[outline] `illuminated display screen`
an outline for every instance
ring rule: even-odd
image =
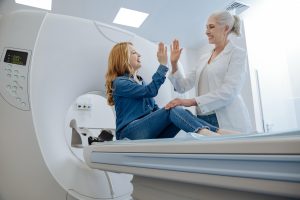
[[[14,64],[20,65],[24,65],[25,67],[27,59],[28,55],[28,53],[26,52],[17,51],[11,50],[7,50],[4,58],[4,62]]]

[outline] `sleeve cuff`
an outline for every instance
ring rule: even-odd
[[[161,75],[163,76],[167,76],[166,75],[168,71],[168,67],[164,65],[159,65],[157,72]]]
[[[207,108],[207,106],[203,105],[201,105],[200,101],[201,102],[199,97],[195,97],[196,102],[199,109],[201,113],[206,113],[211,111]]]
[[[180,77],[180,73],[178,69],[176,72],[172,74],[172,73],[169,74],[169,78],[170,78],[174,79],[175,77],[175,79],[179,77]]]

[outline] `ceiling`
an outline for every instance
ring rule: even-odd
[[[217,10],[223,10],[234,0],[52,0],[52,12],[55,13],[80,17],[94,20],[121,28],[137,34],[154,42],[163,41],[166,43],[170,43],[174,38],[178,38],[181,42],[181,45],[186,48],[196,48],[203,43],[206,42],[205,29],[206,20],[210,13]],[[150,14],[140,28],[135,28],[114,24],[112,22],[120,7],[122,7],[145,12]],[[14,0],[0,0],[0,14],[4,14],[12,10],[28,8],[26,9],[33,9],[33,8],[16,4],[15,5]]]

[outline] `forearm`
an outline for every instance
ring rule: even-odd
[[[188,91],[194,87],[195,85],[195,72],[192,72],[187,75],[187,77],[183,77],[183,76],[179,70],[178,70],[173,74],[170,73],[168,77],[174,87],[175,91],[179,93],[184,93]]]
[[[178,66],[177,62],[171,62],[172,69],[171,73],[172,75],[178,71]]]
[[[114,94],[117,96],[128,97],[133,98],[154,97],[157,95],[159,89],[164,82],[166,77],[165,77],[168,70],[167,66],[160,65],[157,70],[152,77],[152,79],[151,83],[147,84],[140,85],[135,81],[130,78],[121,78],[117,79],[114,83],[114,89],[115,87]]]
[[[168,68],[164,65],[159,65],[158,69],[157,70],[152,77],[152,82],[150,84],[146,85],[146,91],[144,97],[155,97],[157,95],[160,88],[165,81],[166,77],[166,72],[167,74]]]

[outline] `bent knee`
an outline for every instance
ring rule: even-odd
[[[170,112],[173,113],[189,113],[190,115],[194,115],[193,114],[190,110],[186,109],[185,108],[181,106],[176,106],[178,107],[174,107],[170,109]]]
[[[178,106],[174,107],[168,110],[172,113],[177,112],[186,112],[185,109],[184,110],[181,106]]]

